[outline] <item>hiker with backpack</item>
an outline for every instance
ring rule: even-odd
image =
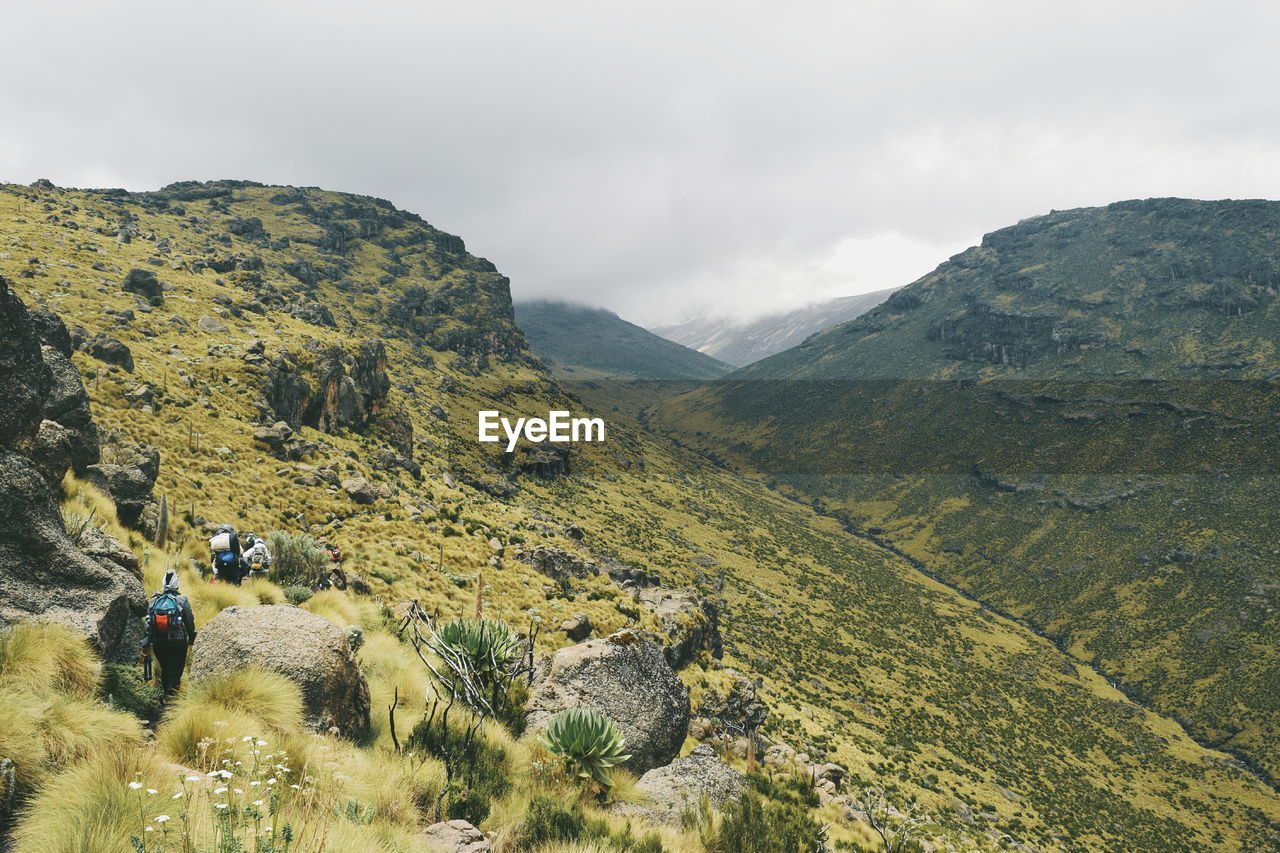
[[[244,572],[242,561],[242,546],[232,525],[224,524],[219,526],[209,542],[212,570],[215,580],[240,585]]]
[[[164,697],[166,701],[178,690],[186,661],[188,649],[194,644],[196,635],[194,615],[188,598],[180,593],[177,571],[171,569],[166,572],[162,589],[151,597],[148,607],[144,635],[139,647],[146,664],[153,653],[159,666]]]
[[[264,540],[251,533],[246,533],[243,539],[244,551],[242,557],[242,567],[247,573],[249,578],[266,578],[273,560],[272,556]]]

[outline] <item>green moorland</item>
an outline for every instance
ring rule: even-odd
[[[557,377],[568,380],[617,379],[694,380],[719,378],[732,370],[731,366],[714,358],[654,334],[621,318],[608,310],[554,301],[536,300],[515,304],[516,321],[528,339],[529,347]]]
[[[1163,199],[1051,213],[993,233],[859,319],[814,337],[803,345],[736,373],[722,386],[697,390],[650,415],[685,441],[739,470],[749,470],[913,558],[935,575],[1047,635],[1077,661],[1089,661],[1147,706],[1183,722],[1202,742],[1228,750],[1273,779],[1280,777],[1280,687],[1277,475],[1277,333],[1280,328],[1280,202]],[[823,436],[822,442],[795,442],[796,435]]]
[[[109,453],[138,441],[157,445],[163,458],[156,492],[172,507],[169,544],[156,547],[111,525],[143,558],[146,587],[154,590],[166,566],[179,566],[201,622],[228,605],[281,600],[283,591],[266,581],[236,590],[206,584],[193,569],[205,557],[203,518],[261,532],[282,529],[338,541],[373,590],[370,599],[324,592],[303,605],[337,622],[366,628],[361,658],[371,682],[376,729],[367,743],[352,745],[301,732],[289,688],[253,678],[189,692],[146,743],[129,717],[93,698],[94,661],[36,639],[10,640],[9,649],[41,650],[0,676],[4,723],[34,713],[44,734],[23,769],[27,809],[16,826],[17,850],[114,849],[135,829],[132,775],[171,797],[173,764],[206,762],[197,745],[256,736],[318,771],[306,798],[281,803],[317,850],[417,850],[413,830],[438,817],[443,770],[435,759],[394,753],[384,714],[397,687],[405,725],[424,710],[426,674],[392,633],[383,608],[413,597],[448,617],[472,613],[479,590],[485,614],[522,627],[540,619],[539,654],[568,641],[553,629],[564,615],[585,611],[601,633],[653,620],[602,576],[556,584],[512,556],[516,548],[543,545],[628,563],[724,599],[725,661],[701,660],[681,671],[697,702],[705,690],[728,686],[735,672],[762,676],[771,713],[764,734],[850,768],[849,786],[882,785],[900,806],[914,799],[935,821],[922,833],[933,848],[1174,851],[1275,849],[1280,828],[1280,797],[1226,754],[1198,745],[1175,721],[1136,704],[1036,634],[918,572],[906,558],[845,531],[842,524],[651,433],[611,420],[604,445],[575,447],[566,460],[519,452],[511,463],[475,439],[477,409],[530,415],[579,405],[527,351],[513,318],[506,280],[452,237],[377,200],[337,193],[230,183],[177,185],[155,194],[6,187],[0,194],[0,268],[26,302],[53,308],[86,338],[109,333],[132,349],[133,372],[76,352]],[[391,386],[367,425],[336,425],[302,407],[299,435],[313,446],[301,460],[283,461],[252,436],[291,375],[312,377],[333,345],[351,352],[370,339],[383,342]],[[597,825],[580,850],[654,849],[570,782],[543,776],[536,747],[493,726],[485,738],[506,755],[494,764],[491,811],[480,823],[502,851],[522,850],[544,793],[581,802]],[[870,829],[827,806],[816,811],[837,850],[875,849]],[[386,487],[385,496],[361,505],[314,473],[325,465]],[[132,268],[152,269],[166,286],[161,299],[143,300],[119,287]],[[664,850],[701,852],[705,833],[688,827],[661,830]],[[67,482],[68,510],[81,513],[104,500],[83,484]],[[82,739],[57,707],[110,720]],[[409,450],[422,473],[373,464],[386,449]],[[19,727],[0,747],[14,751],[30,728]]]

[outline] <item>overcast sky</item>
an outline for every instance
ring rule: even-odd
[[[1280,198],[1280,67],[1275,51],[1280,5],[1270,2],[962,2],[750,2],[629,2],[270,2],[94,2],[16,4],[6,10],[0,82],[0,181],[151,189],[182,179],[239,178],[340,189],[384,197],[457,235],[510,276],[515,298],[558,297],[605,306],[643,325],[670,322],[706,312],[744,317],[822,299],[908,283],[994,229],[1049,210],[1151,196]]]

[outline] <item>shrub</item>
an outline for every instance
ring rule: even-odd
[[[55,691],[80,699],[91,699],[97,692],[99,668],[97,659],[85,640],[66,626],[45,622],[24,622],[0,633],[0,688],[10,687],[42,695]]]
[[[606,770],[629,759],[630,755],[624,753],[625,739],[615,723],[605,715],[594,709],[579,706],[567,709],[554,715],[539,738],[540,743],[551,752],[564,758],[572,771],[584,778],[591,778],[605,786],[613,785]]]
[[[519,833],[516,845],[518,849],[530,849],[536,845],[551,842],[577,841],[583,838],[586,830],[586,819],[581,805],[575,802],[564,802],[558,799],[540,794],[531,799]]]
[[[462,728],[449,724],[443,715],[432,715],[418,723],[409,737],[410,748],[424,752],[444,762],[449,781],[443,805],[446,819],[465,819],[475,824],[487,817],[491,800],[504,796],[510,787],[509,758],[504,748],[487,740],[479,730],[469,733]]]
[[[707,845],[707,853],[808,853],[825,850],[825,828],[818,824],[804,807],[793,804],[770,802],[751,789],[738,800],[729,804],[720,826]]]
[[[465,661],[469,669],[485,683],[508,672],[512,666],[524,657],[525,649],[523,643],[509,625],[499,620],[479,619],[461,619],[444,623],[437,629],[433,644],[434,651],[446,659],[455,656]]]
[[[141,670],[135,665],[105,664],[98,689],[99,697],[111,707],[131,714],[143,720],[155,720],[159,715],[162,690],[156,685],[143,680]]]
[[[281,586],[308,585],[317,577],[327,562],[328,558],[320,543],[312,537],[302,534],[295,535],[284,531],[274,531],[267,535],[268,546],[273,556],[274,560],[271,570],[272,579]]]
[[[294,585],[283,588],[283,595],[288,602],[297,606],[301,605],[310,599],[314,593],[308,586]]]

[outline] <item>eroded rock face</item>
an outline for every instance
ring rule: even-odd
[[[344,428],[362,430],[382,411],[391,386],[387,368],[385,346],[380,342],[361,342],[352,354],[339,347],[330,347],[319,354],[313,364],[304,367],[289,353],[283,353],[270,360],[264,392],[266,404],[275,417],[295,429],[306,426],[332,433]]]
[[[702,597],[690,589],[670,589],[662,587],[651,587],[635,590],[638,602],[657,616],[665,634],[664,652],[670,665],[677,670],[686,666],[705,650],[712,658],[719,659],[724,655],[718,621],[719,611],[714,601]]]
[[[191,677],[197,680],[240,669],[249,663],[283,675],[301,687],[307,725],[323,733],[335,728],[344,736],[355,737],[368,729],[370,706],[368,686],[342,630],[324,618],[289,604],[248,607],[229,607],[204,625],[199,627],[191,665]]]
[[[729,802],[740,797],[745,786],[745,777],[722,761],[711,746],[701,744],[693,749],[690,755],[644,773],[636,785],[636,792],[644,797],[637,803],[619,803],[614,809],[621,814],[640,817],[651,823],[679,825],[682,812],[697,809],[704,796],[714,808],[721,809]]]
[[[146,601],[131,554],[115,541],[92,530],[97,554],[88,553],[69,538],[50,482],[60,481],[73,452],[67,429],[44,417],[55,384],[41,347],[41,334],[52,328],[54,338],[61,323],[51,324],[47,315],[35,320],[0,276],[0,376],[5,382],[7,401],[0,409],[0,627],[33,618],[60,622],[85,635],[107,660],[130,660],[136,653]]]
[[[542,729],[554,714],[569,707],[582,706],[594,708],[617,722],[626,739],[626,750],[633,757],[621,766],[637,774],[669,763],[678,753],[687,731],[689,719],[688,690],[669,666],[660,648],[653,641],[631,635],[628,644],[597,639],[560,649],[539,665],[527,705],[529,730]]]
[[[155,504],[153,490],[159,471],[159,451],[152,445],[137,445],[130,449],[127,456],[119,463],[102,463],[89,466],[85,472],[88,479],[110,494],[116,504],[117,516],[122,524],[150,536],[154,535],[153,521],[151,509]]]

